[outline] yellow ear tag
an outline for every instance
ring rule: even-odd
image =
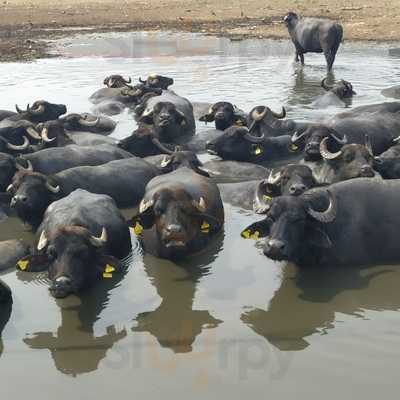
[[[254,150],[254,154],[257,155],[259,155],[263,153],[263,149],[259,146],[257,146]]]
[[[113,274],[112,276],[112,273],[109,273],[103,272],[103,278],[107,279],[112,278]]]
[[[27,269],[29,265],[29,261],[27,260],[21,260],[17,262],[17,267],[18,265],[19,269],[23,271]]]
[[[251,235],[251,231],[249,230],[245,230],[247,231],[243,231],[241,235],[243,235],[241,236],[247,239],[249,239]]]
[[[109,273],[111,273],[115,271],[115,268],[109,264],[107,264],[104,272]]]
[[[266,201],[272,201],[272,197],[265,195],[263,195],[263,200]]]
[[[250,237],[250,239],[256,240],[259,239],[259,232],[257,231],[253,233]]]
[[[135,234],[138,236],[142,233],[144,229],[142,225],[138,222],[136,222],[136,223],[133,229],[134,229]]]
[[[299,148],[300,147],[295,144],[293,142],[290,146],[290,150],[293,151],[297,151]]]
[[[204,221],[201,226],[201,231],[204,233],[209,233],[210,229],[210,224],[206,221]]]

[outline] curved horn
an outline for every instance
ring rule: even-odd
[[[253,120],[258,122],[259,121],[263,120],[266,115],[268,112],[268,107],[263,106],[264,110],[262,112],[258,112],[258,111],[256,108],[251,114],[251,116]]]
[[[279,182],[281,176],[281,172],[280,171],[276,174],[273,174],[273,171],[271,171],[266,184],[275,185]]]
[[[143,78],[139,77],[139,82],[144,84],[148,82],[147,81],[142,79]]]
[[[151,139],[152,143],[160,150],[164,153],[169,154],[167,155],[171,155],[175,152],[173,151],[172,151],[163,145],[158,139],[154,137],[154,138]]]
[[[280,114],[278,114],[271,110],[271,114],[275,117],[279,119],[282,119],[286,117],[286,111],[285,107],[282,107],[282,110]]]
[[[372,150],[372,145],[369,135],[365,135],[365,146],[367,149],[369,153],[372,157],[374,157],[373,148]]]
[[[396,137],[398,138],[394,138],[392,142],[394,143],[392,144],[396,144],[400,142],[400,136]]]
[[[37,250],[40,251],[44,249],[47,246],[48,242],[48,241],[45,230],[44,229],[41,233],[37,246]]]
[[[193,204],[196,208],[198,210],[203,213],[207,210],[206,202],[205,201],[203,197],[200,197],[199,201],[198,202],[194,200],[193,199]]]
[[[7,187],[6,191],[7,193],[11,193],[13,190],[14,189],[13,184],[11,184]]]
[[[133,82],[132,81],[130,77],[129,78],[127,81],[125,78],[122,78],[124,82],[129,84],[129,83]]]
[[[29,161],[31,160],[25,160],[28,166],[26,167],[28,168],[25,168],[22,166],[17,162],[16,163],[16,169],[19,171],[28,171],[32,172],[33,171],[33,167],[31,162]]]
[[[54,194],[58,194],[60,191],[60,187],[59,185],[55,186],[52,186],[49,181],[48,182],[47,180],[45,185],[48,190],[52,193]]]
[[[294,143],[298,142],[300,140],[304,137],[307,136],[307,131],[304,131],[304,132],[300,134],[299,131],[295,131],[291,139],[291,142]]]
[[[333,85],[331,86],[326,84],[327,78],[324,78],[321,82],[321,87],[325,89],[327,91],[331,90],[331,88],[332,90],[334,86]]]
[[[170,164],[172,160],[166,156],[165,156],[161,162],[161,168],[165,168],[166,167]]]
[[[247,128],[243,128],[247,131],[244,135],[244,138],[252,143],[259,144],[264,142],[265,136],[263,133],[261,136],[253,136]]]
[[[80,124],[84,126],[90,127],[94,127],[98,125],[100,121],[100,119],[98,116],[96,119],[92,121],[88,121],[87,118],[88,116],[83,117],[85,118],[80,118],[79,121]]]
[[[343,139],[342,139],[337,136],[337,132],[332,129],[330,131],[330,136],[334,138],[339,144],[343,145],[347,144],[347,138],[345,134],[343,137]]]
[[[54,141],[55,139],[56,141],[56,137],[50,139],[48,136],[48,128],[46,127],[44,127],[41,133],[41,137],[44,142],[46,143],[50,143]]]
[[[23,136],[24,142],[22,145],[15,145],[8,142],[7,143],[7,148],[14,151],[19,151],[26,150],[28,147],[30,143],[26,136]]]
[[[36,115],[42,114],[45,110],[43,103],[36,108],[31,108],[28,104],[27,111],[30,113]]]
[[[18,105],[16,104],[15,103],[15,108],[18,114],[19,112],[19,114],[27,112],[29,107],[29,103],[27,106],[27,109],[25,110],[20,109]]]
[[[150,200],[146,202],[143,198],[139,206],[139,213],[141,214],[145,212],[151,207],[153,206],[154,202],[154,200]]]
[[[30,137],[36,140],[41,140],[42,138],[36,130],[36,129],[31,126],[30,126],[26,128],[26,130]]]
[[[335,153],[331,153],[327,148],[327,142],[329,139],[329,137],[326,137],[321,141],[320,146],[320,153],[323,158],[328,160],[332,160],[337,158],[341,156],[342,155],[342,151],[341,150]]]
[[[328,189],[327,192],[329,196],[329,205],[327,209],[325,211],[321,212],[314,210],[310,205],[307,210],[307,211],[310,216],[316,220],[322,223],[328,223],[334,221],[336,217],[337,213],[337,208],[335,199],[332,194]]]
[[[96,247],[100,247],[104,246],[107,242],[108,238],[106,228],[104,227],[103,226],[101,235],[100,237],[96,237],[92,235],[91,235],[89,239],[91,244],[95,246]]]

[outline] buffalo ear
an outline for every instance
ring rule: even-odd
[[[213,234],[219,231],[221,227],[221,225],[219,221],[215,218],[206,214],[199,214],[198,216],[200,225],[200,229],[203,234]]]
[[[321,247],[327,249],[332,247],[332,242],[327,233],[320,229],[315,227],[312,227],[307,233],[307,237],[311,244],[312,244],[317,247]]]
[[[48,259],[47,254],[32,254],[34,255],[29,255],[19,260],[16,264],[16,268],[22,271],[31,272],[39,272],[44,271],[48,269],[50,263]]]
[[[99,260],[98,264],[99,274],[100,272],[102,278],[104,279],[108,279],[113,278],[114,273],[119,273],[121,272],[123,267],[121,261],[116,258],[112,256],[106,255],[102,255]]]
[[[268,221],[266,219],[261,221],[254,223],[250,225],[241,232],[241,236],[246,239],[255,239],[255,240],[259,238],[268,236],[270,229]]]
[[[136,235],[139,236],[142,232],[142,231],[146,229],[150,229],[154,224],[154,215],[152,211],[148,211],[146,212],[138,215],[129,220],[128,221],[129,226],[132,227]]]

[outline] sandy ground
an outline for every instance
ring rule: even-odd
[[[0,0],[0,60],[6,61],[17,60],[30,60],[46,55],[45,40],[65,36],[74,32],[79,32],[89,27],[96,31],[131,30],[176,30],[200,32],[226,36],[237,40],[248,37],[273,38],[288,38],[287,29],[279,22],[289,9],[303,15],[327,17],[341,21],[344,26],[346,40],[368,40],[389,41],[400,40],[400,0],[366,0],[358,1],[338,0],[334,1],[308,0],[287,1],[283,0],[251,0],[247,1],[235,0],[108,0],[66,0],[58,2],[51,0]]]

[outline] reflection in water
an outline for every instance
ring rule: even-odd
[[[399,275],[396,271],[383,267],[371,269],[327,269],[319,270],[315,269],[295,271],[293,266],[288,265],[285,269],[281,285],[271,300],[267,311],[256,307],[243,313],[241,317],[242,321],[258,334],[266,338],[268,342],[281,350],[290,351],[302,350],[309,346],[310,342],[305,339],[315,333],[324,334],[335,326],[335,317],[337,313],[341,313],[358,317],[363,317],[365,310],[398,310],[400,306]]]
[[[39,332],[25,338],[24,342],[32,349],[49,349],[57,370],[65,374],[75,376],[97,370],[101,360],[105,358],[108,350],[112,348],[114,344],[124,338],[127,334],[125,329],[118,331],[115,326],[108,326],[104,335],[96,336],[94,332],[94,325],[103,310],[107,307],[111,291],[123,277],[123,273],[111,281],[106,281],[84,293],[79,298],[72,296],[59,301],[61,316],[61,323],[56,332]]]
[[[186,353],[192,351],[192,345],[196,338],[203,330],[217,327],[222,321],[215,318],[206,310],[193,310],[193,304],[197,285],[202,276],[208,273],[208,269],[200,267],[182,268],[164,260],[160,260],[148,257],[145,261],[145,269],[158,294],[162,298],[161,303],[155,310],[139,314],[136,319],[137,326],[132,329],[136,332],[148,332],[157,338],[160,345],[171,349],[176,353]]]

